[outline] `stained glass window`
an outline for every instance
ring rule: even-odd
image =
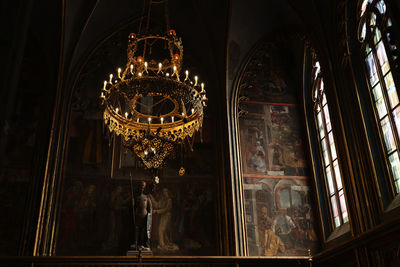
[[[392,23],[387,11],[386,5],[384,0],[364,0],[361,5],[360,9],[359,40],[362,44],[362,52],[364,57],[366,68],[366,74],[372,101],[374,105],[374,110],[380,131],[381,140],[391,178],[391,186],[392,190],[395,195],[400,193],[400,163],[399,159],[400,147],[400,107],[396,81],[391,67],[397,58],[395,51],[398,49],[392,38],[391,28]]]
[[[313,91],[314,113],[318,134],[320,149],[323,161],[322,161],[324,172],[325,181],[330,209],[331,213],[332,225],[336,228],[349,221],[345,197],[343,187],[342,178],[333,129],[332,130],[331,118],[325,92],[324,81],[321,74],[321,70],[319,62],[315,59],[315,55],[313,55],[314,60],[313,65]]]

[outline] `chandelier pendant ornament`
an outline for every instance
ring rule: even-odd
[[[134,153],[143,163],[146,169],[158,169],[164,165],[167,159],[174,156],[177,146],[191,141],[196,133],[201,129],[203,122],[203,114],[207,99],[204,83],[199,82],[198,76],[194,76],[192,81],[188,70],[181,74],[183,59],[183,47],[181,39],[177,37],[174,30],[169,30],[166,35],[138,34],[132,33],[128,35],[127,63],[124,68],[118,68],[116,74],[110,74],[108,79],[103,84],[100,97],[104,106],[104,122],[110,133],[120,136],[124,147]]]

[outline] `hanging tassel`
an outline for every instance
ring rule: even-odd
[[[183,161],[184,144],[184,143],[183,141],[181,144],[181,167],[178,173],[180,175],[178,176],[183,176],[185,173],[185,169],[183,165],[184,162]]]
[[[153,179],[155,184],[159,184],[159,172],[157,168],[154,173],[154,179]]]

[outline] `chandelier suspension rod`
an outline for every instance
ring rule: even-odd
[[[142,35],[142,24],[144,16],[146,4],[147,1],[149,2],[149,5],[147,14],[146,23],[145,34],[149,34],[149,30],[151,13],[151,8],[153,4],[164,4],[164,10],[165,22],[166,30],[167,32],[170,28],[170,22],[168,8],[168,0],[161,1],[147,0],[144,0],[141,19],[140,20],[138,33]],[[144,59],[146,52],[147,44],[147,40],[145,40],[144,43],[144,48],[142,56]]]
[[[147,17],[146,28],[146,32],[144,33],[149,34],[150,15],[151,15],[152,0],[149,0],[149,5]],[[147,40],[145,40],[144,43],[144,47],[142,57],[145,58],[146,51],[147,45]]]
[[[142,34],[142,25],[144,17],[146,5],[146,2],[149,0],[143,0],[143,4],[142,11],[139,23],[138,32],[138,34]]]
[[[168,5],[168,0],[165,0],[164,8],[165,10],[166,27],[166,32],[170,30],[170,22],[169,18]]]
[[[153,1],[151,0],[149,0],[149,3],[150,1],[147,15],[146,28],[146,32],[144,33],[149,34],[150,17],[151,13],[151,9]]]

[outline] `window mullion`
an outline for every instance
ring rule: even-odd
[[[383,76],[383,80],[382,80],[387,91],[385,80],[386,76],[388,76],[390,72],[391,76],[392,74],[393,81],[398,98],[400,96],[399,79],[398,75],[394,75],[393,71],[392,66],[394,66],[392,56],[392,55],[387,53],[391,51],[389,44],[388,45],[388,40],[385,34],[388,32],[382,30],[382,36],[381,40],[384,46],[389,66],[389,71]],[[400,139],[398,133],[399,129],[395,128],[397,139],[398,137],[398,146],[396,147],[400,148]],[[399,105],[400,107],[400,100],[399,103],[391,110],[394,111]],[[383,26],[386,28],[386,25]]]
[[[388,11],[387,9],[386,12],[384,15],[379,15],[382,17],[380,27],[382,28],[380,28],[382,35],[381,41],[382,41],[387,55],[389,67],[389,72],[392,72],[392,66],[394,66],[394,63],[392,57],[392,53],[390,53],[391,49],[389,43],[388,44],[387,31],[387,25],[383,23],[387,23],[387,20],[390,19],[390,15],[389,17],[387,13]],[[398,96],[400,96],[400,89],[398,85],[400,84],[400,83],[399,79],[397,75],[393,75],[393,78],[396,89]],[[393,38],[393,37],[394,36],[390,37]],[[390,54],[387,53],[389,52]]]
[[[327,196],[327,202],[330,203],[331,194],[330,193],[328,184],[327,177],[325,162],[323,153],[322,148],[322,140],[325,139],[325,141],[328,137],[326,134],[326,126],[324,118],[323,119],[324,115],[322,108],[322,97],[318,97],[317,96],[315,108],[316,106],[316,111],[320,108],[321,117],[323,118],[322,121],[322,125],[324,134],[324,138],[321,138],[319,130],[318,112],[316,112],[314,116],[316,122],[317,128],[316,126],[317,130],[318,141],[320,149],[320,156],[322,164],[323,172],[325,179],[324,178],[325,189],[328,193],[323,195]],[[335,226],[333,210],[332,203],[327,206],[329,207],[331,220],[329,220],[329,222],[334,230]],[[332,164],[328,164],[329,167]],[[319,86],[317,89],[318,89],[319,92]]]
[[[396,110],[395,109],[395,108],[392,109],[390,105],[390,99],[386,85],[383,73],[382,74],[381,63],[377,55],[377,53],[375,45],[372,40],[370,42],[372,53],[374,57],[375,61],[375,65],[377,70],[379,82],[385,101],[385,104],[388,114],[387,114],[394,137],[395,139],[396,149],[397,151],[400,146],[400,142],[397,129],[393,119],[393,116],[392,111]],[[383,41],[383,37],[382,35],[380,43],[381,42]],[[392,71],[390,67],[388,73]],[[398,106],[397,104],[396,107]]]
[[[325,116],[325,111],[322,105],[322,100],[321,103],[321,108],[323,124],[324,125],[325,139],[327,140],[327,144],[328,156],[330,162],[329,167],[331,170],[332,179],[334,184],[334,189],[337,209],[338,209],[340,224],[341,226],[343,223],[342,211],[339,200],[339,195],[338,197],[339,192],[336,179],[337,179],[336,175],[334,171],[333,166],[332,152],[330,147],[329,138]],[[331,131],[333,134],[332,124],[332,120],[331,123]],[[322,94],[325,94],[326,99],[326,95],[323,90]],[[325,105],[329,108],[328,104],[326,103]],[[336,145],[335,140],[333,145],[337,146]],[[331,118],[329,114],[328,113],[329,118]],[[332,133],[332,137],[334,138],[333,135]],[[338,160],[337,157],[336,160]],[[328,190],[329,192],[329,187]],[[329,109],[328,112],[329,113]]]
[[[392,131],[393,136],[394,134],[394,139],[396,148],[395,151],[399,152],[400,142],[398,130],[394,121],[392,111],[396,110],[390,107],[390,97],[389,97],[384,77],[381,67],[381,63],[378,58],[376,48],[372,38],[370,41],[371,49],[373,55],[375,60],[375,64],[377,71],[379,81],[385,102],[385,105],[388,113],[387,115]],[[389,170],[392,177],[390,184],[390,189],[391,187],[392,194],[396,195],[396,190],[394,186],[394,174],[392,173],[392,169],[391,165],[389,161],[389,155],[394,151],[386,152],[386,146],[385,149],[385,157],[388,164]],[[381,125],[378,125],[381,131],[383,139],[384,137],[383,129]],[[389,69],[388,73],[392,73],[393,77],[392,69],[390,67],[390,61],[389,63]],[[384,41],[384,36],[382,35],[380,43]],[[387,57],[389,61],[389,57],[386,52]],[[396,89],[397,92],[397,86]]]

